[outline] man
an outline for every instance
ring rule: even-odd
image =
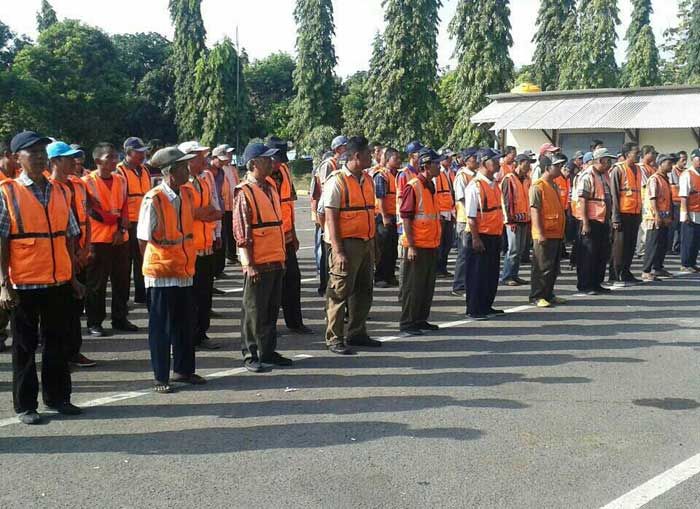
[[[194,224],[194,198],[192,189],[185,186],[189,179],[188,161],[194,158],[196,154],[185,154],[174,147],[158,150],[149,162],[162,173],[163,181],[147,193],[143,200],[137,225],[137,235],[143,255],[143,274],[147,294],[149,314],[149,345],[152,368],[154,372],[154,391],[161,394],[174,392],[169,382],[179,382],[197,385],[205,384],[206,380],[195,374],[195,355],[192,340],[192,326],[194,305],[192,288],[196,255],[193,238]],[[170,379],[171,348],[175,375]]]
[[[177,147],[182,153],[195,156],[187,161],[190,173],[189,182],[183,186],[192,190],[194,198],[194,243],[196,254],[195,274],[193,280],[193,288],[195,315],[194,320],[194,335],[192,340],[195,348],[213,350],[219,349],[220,345],[209,338],[207,334],[210,324],[210,314],[212,307],[212,302],[214,271],[214,248],[220,246],[221,240],[221,221],[222,214],[218,201],[211,174],[203,172],[206,165],[206,156],[209,151],[208,147],[201,146],[196,140],[182,143]]]
[[[398,212],[401,207],[401,203],[403,188],[409,181],[418,175],[419,171],[419,152],[425,147],[418,141],[412,141],[407,145],[406,150],[408,157],[408,165],[398,172],[396,180],[396,199],[397,201],[396,208]],[[401,220],[400,215],[397,219],[399,233],[401,233]]]
[[[374,238],[375,234],[373,181],[365,171],[371,164],[370,153],[367,139],[363,137],[353,137],[348,140],[345,165],[326,181],[322,198],[325,208],[325,240],[330,244],[329,263],[329,278],[326,295],[327,330],[326,335],[326,345],[330,352],[341,355],[350,355],[354,353],[350,346],[380,347],[381,343],[369,337],[367,333],[366,322],[372,300],[372,275],[374,264]],[[344,320],[346,309],[348,316],[347,335],[345,329]]]
[[[75,166],[74,175],[78,177],[78,178],[82,178],[89,175],[90,171],[84,166],[85,160],[85,155],[86,151],[81,145],[77,144],[71,144],[70,148],[74,150],[80,151],[84,155],[75,157]]]
[[[89,334],[94,337],[101,337],[107,335],[102,326],[106,315],[105,306],[107,281],[111,281],[111,320],[113,330],[132,332],[139,330],[136,326],[127,320],[127,304],[129,292],[129,218],[126,180],[115,171],[118,159],[117,151],[111,143],[98,143],[92,154],[98,168],[83,178],[89,192],[91,204],[89,223],[90,221],[92,253],[91,259],[86,268],[87,295],[85,305]]]
[[[645,206],[647,202],[644,198],[646,194],[647,179],[656,172],[656,160],[658,153],[653,145],[644,145],[641,149],[641,162],[639,165],[641,172],[642,184],[642,216],[646,214]],[[644,258],[646,239],[646,223],[642,220],[638,236],[637,253],[639,257]]]
[[[612,199],[608,179],[608,175],[614,156],[605,148],[599,148],[592,155],[593,165],[580,174],[577,184],[576,194],[578,201],[578,210],[580,222],[577,259],[577,286],[580,291],[592,295],[597,295],[603,293],[609,293],[610,289],[602,286],[605,274],[605,270],[610,254],[610,223]]]
[[[571,189],[571,175],[572,171],[577,171],[578,168],[575,163],[570,162],[566,156],[562,154],[557,154],[553,157],[552,161],[556,160],[560,167],[559,170],[560,175],[553,180],[559,194],[561,204],[565,212],[566,218],[566,225],[565,238],[561,244],[562,252],[562,257],[568,257],[566,246],[567,241],[575,235],[575,231],[569,238],[569,229],[573,228],[571,217],[571,207],[570,203]]]
[[[512,146],[506,146],[503,156],[500,163],[500,171],[497,173],[496,178],[498,181],[502,181],[507,175],[514,172],[517,164],[516,159],[517,153],[517,149]]]
[[[325,210],[320,201],[326,181],[331,174],[338,170],[340,166],[340,159],[346,152],[348,140],[347,137],[341,135],[333,139],[331,145],[332,155],[329,157],[324,157],[322,162],[314,172],[312,176],[309,193],[311,200],[311,215],[315,225],[314,250],[317,269],[319,273],[319,286],[317,291],[319,295],[325,295],[328,277],[328,268],[327,264],[328,258],[327,247],[324,241],[324,231],[325,221],[324,214],[318,210]]]
[[[691,166],[681,175],[679,184],[681,235],[681,271],[688,273],[700,272],[697,263],[698,252],[700,248],[700,149],[696,149],[691,152]]]
[[[462,157],[464,161],[464,166],[457,171],[454,183],[456,215],[457,254],[452,292],[452,296],[458,296],[465,297],[466,293],[465,289],[466,275],[465,267],[466,253],[466,242],[468,231],[468,221],[465,206],[466,189],[471,181],[475,176],[478,168],[477,157],[478,149],[474,147],[470,147],[462,152]]]
[[[78,281],[84,281],[84,274],[80,277],[88,262],[91,248],[90,231],[88,216],[88,191],[84,182],[75,174],[76,166],[75,161],[77,157],[84,158],[83,152],[72,148],[64,142],[58,141],[47,145],[47,153],[49,161],[50,181],[64,192],[72,212],[78,223],[80,229],[80,233],[74,244],[74,266],[75,276]],[[94,367],[97,363],[83,355],[80,351],[83,342],[81,320],[84,307],[84,299],[73,298],[71,302],[70,314],[67,318],[68,324],[65,345],[65,352],[66,358],[71,365],[77,367]]]
[[[10,144],[11,150],[16,156],[23,171],[16,180],[6,179],[0,186],[0,308],[11,312],[12,332],[13,405],[20,422],[31,425],[41,423],[41,416],[37,413],[39,384],[36,371],[35,354],[41,335],[42,343],[42,396],[46,406],[66,415],[76,415],[83,412],[71,403],[71,378],[65,353],[65,343],[68,330],[66,317],[70,315],[73,296],[83,298],[84,288],[76,279],[72,269],[74,261],[74,240],[81,232],[71,211],[68,199],[61,188],[55,186],[43,176],[47,166],[46,147],[51,140],[29,130],[15,135]]]
[[[403,232],[401,239],[403,250],[401,262],[401,287],[399,296],[402,307],[400,322],[400,331],[406,336],[414,336],[423,335],[424,330],[437,330],[438,326],[428,322],[434,292],[436,277],[435,258],[441,243],[441,231],[440,202],[434,180],[443,173],[439,164],[443,158],[427,147],[420,152],[419,161],[420,173],[404,186],[400,212],[403,223]]]
[[[232,207],[234,191],[235,187],[240,183],[240,179],[237,167],[234,160],[234,149],[227,144],[223,144],[216,147],[213,152],[213,156],[219,158],[223,163],[223,171],[229,188],[227,192],[228,198],[222,221],[222,240],[225,250],[225,257],[229,264],[234,264],[238,263],[237,253],[235,243],[232,232]]]
[[[10,149],[10,143],[2,141],[4,142],[0,142],[0,182],[9,179],[14,179],[20,167],[15,156]],[[0,352],[5,351],[6,347],[5,343],[8,337],[7,330],[7,326],[10,320],[10,315],[8,311],[0,308]]]
[[[285,268],[282,287],[282,295],[281,304],[286,325],[289,330],[297,334],[309,334],[313,332],[310,328],[304,325],[301,307],[301,276],[297,256],[299,245],[295,227],[295,201],[297,201],[297,195],[290,170],[287,164],[289,160],[287,156],[288,143],[280,138],[272,136],[267,139],[267,146],[278,151],[272,157],[272,173],[270,178],[274,184],[280,201],[286,256]]]
[[[377,168],[383,166],[384,147],[379,143],[372,143],[372,152],[373,156],[372,167]]]
[[[534,182],[529,191],[529,198],[531,210],[533,246],[533,258],[531,280],[530,302],[535,303],[537,307],[544,308],[550,307],[554,304],[565,304],[565,300],[554,295],[554,287],[558,275],[566,224],[566,213],[555,182],[561,175],[562,160],[557,158],[558,164],[546,157],[542,157],[541,162],[543,173],[541,178]]]
[[[465,208],[469,223],[469,232],[467,236],[466,270],[467,314],[474,319],[484,319],[490,315],[498,315],[504,312],[493,308],[499,280],[500,244],[504,222],[500,188],[494,178],[501,153],[491,149],[482,149],[479,154],[480,166],[478,174],[471,182],[466,191]]]
[[[149,171],[144,164],[148,148],[139,137],[131,137],[126,139],[123,146],[125,157],[123,161],[117,165],[116,172],[126,180],[128,202],[129,236],[129,255],[130,273],[133,273],[134,289],[134,302],[138,304],[145,304],[146,300],[142,266],[143,261],[136,233],[136,229],[141,203],[145,194],[151,189],[151,180]]]
[[[679,160],[675,154],[659,154],[656,162],[658,169],[647,181],[647,189],[645,197],[646,202],[644,219],[646,232],[645,255],[643,264],[642,281],[657,281],[660,277],[668,278],[673,277],[671,273],[664,269],[664,262],[668,239],[668,230],[673,221],[673,209],[671,189],[668,179],[668,175],[672,170],[674,164]]]
[[[209,182],[214,184],[213,188],[217,206],[222,213],[221,232],[221,242],[215,244],[213,252],[213,274],[216,279],[226,279],[227,277],[224,271],[226,262],[225,239],[227,234],[225,230],[224,223],[226,216],[226,211],[231,209],[232,195],[232,183],[228,181],[228,177],[223,167],[230,161],[230,155],[223,146],[218,146],[213,152],[207,168],[205,171],[210,177]],[[223,294],[224,292],[214,288],[214,293]]]
[[[550,142],[548,142],[540,146],[539,153],[539,158],[545,157],[551,159],[555,153],[559,153],[562,149]],[[531,173],[531,181],[541,178],[541,171],[539,162],[538,158],[538,163],[534,167]]]
[[[249,172],[236,189],[233,208],[233,229],[241,260],[244,277],[241,323],[241,348],[246,369],[256,374],[275,366],[292,366],[292,361],[276,352],[277,340],[276,324],[281,301],[285,260],[285,239],[280,199],[275,187],[270,181],[273,163],[271,159],[279,150],[260,143],[252,143],[246,147],[243,157],[243,164]]]
[[[636,283],[641,282],[631,274],[631,265],[633,261],[641,219],[642,203],[642,173],[637,164],[639,156],[639,148],[634,142],[627,142],[622,148],[622,152],[625,158],[625,162],[616,164],[610,171],[609,178],[611,190],[612,205],[611,218],[613,231],[611,269],[610,281],[617,286],[623,286],[627,283]]]
[[[455,205],[453,183],[451,176],[451,165],[452,161],[451,156],[443,156],[439,162],[439,173],[435,177],[433,182],[439,210],[441,229],[441,236],[440,245],[437,254],[437,277],[442,278],[453,278],[453,274],[449,273],[447,269],[448,259],[449,254],[454,243],[455,219]],[[422,167],[420,171],[424,171]]]
[[[396,198],[396,177],[401,164],[401,157],[398,151],[389,146],[384,152],[383,157],[386,164],[374,169],[371,175],[374,181],[375,193],[376,241],[378,258],[375,274],[375,286],[380,288],[399,285],[395,275],[395,269],[398,256],[398,246]]]
[[[574,234],[574,239],[569,259],[569,270],[575,270],[577,264],[578,242],[581,219],[580,221],[581,213],[579,206],[578,191],[578,182],[583,172],[591,166],[593,159],[593,152],[587,152],[583,155],[581,169],[575,173],[571,179],[570,203]]]
[[[530,216],[529,191],[530,184],[529,175],[533,161],[528,154],[519,154],[515,159],[516,166],[514,171],[506,174],[500,182],[504,215],[506,219],[506,229],[508,249],[504,262],[500,282],[510,286],[518,286],[529,283],[519,277],[520,260],[529,246],[531,220]]]
[[[687,168],[688,156],[686,151],[679,151],[677,155],[679,159],[668,176],[671,187],[673,202],[673,222],[669,230],[669,237],[667,245],[667,254],[680,254],[680,203],[679,188],[680,178]]]

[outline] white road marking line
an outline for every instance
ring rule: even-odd
[[[239,293],[243,292],[243,287],[239,288],[228,289],[222,290],[226,293]],[[309,278],[301,279],[301,283],[316,281],[317,279],[316,277],[313,277]]]
[[[636,509],[640,508],[661,495],[669,491],[676,486],[696,475],[700,474],[700,453],[669,469],[629,492],[606,505],[601,509]]]

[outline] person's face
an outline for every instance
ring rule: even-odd
[[[424,169],[429,177],[430,179],[437,177],[440,173],[440,166],[439,162],[430,162],[426,164],[425,163]]]
[[[31,174],[38,174],[44,171],[48,166],[48,157],[46,153],[46,149],[47,143],[37,143],[29,147],[21,150],[20,150],[17,156],[18,161],[21,168]]]
[[[507,164],[510,164],[514,162],[516,155],[516,153],[514,152],[509,152],[504,158],[504,159]]]
[[[259,172],[259,176],[263,178],[267,178],[272,174],[273,166],[273,160],[269,157],[260,157],[255,159],[255,168],[257,168]]]
[[[73,174],[75,165],[75,159],[71,157],[57,157],[50,160],[51,170],[56,169],[59,175],[66,176]]]
[[[448,156],[443,162],[443,166],[447,168],[449,168],[451,167],[453,162],[453,158],[452,156]]]
[[[201,151],[196,153],[196,155],[193,159],[189,160],[189,165],[191,175],[197,175],[201,174],[204,169],[206,165],[206,152]]]
[[[570,171],[569,167],[564,165],[564,166],[561,167],[561,175],[566,178],[569,177],[570,173]]]
[[[578,168],[582,168],[583,166],[583,158],[576,158],[574,162]]]
[[[498,168],[497,167],[497,162],[492,159],[488,159],[490,160],[485,161],[483,165],[486,171],[486,176],[490,178],[491,179],[494,175]]]
[[[660,164],[659,169],[662,173],[666,174],[671,171],[672,168],[674,163],[670,160],[665,160]]]
[[[531,165],[530,161],[526,160],[520,162],[517,168],[517,173],[519,177],[523,178],[527,176],[530,172],[531,170]]]
[[[700,169],[700,157],[693,157],[692,162],[693,167],[696,169]]]
[[[19,164],[18,164],[16,155],[8,151],[6,151],[0,159],[1,164],[2,162],[2,167],[6,169],[8,173],[13,174],[19,168]]]
[[[685,168],[687,165],[687,156],[683,154],[681,154],[677,166],[681,168]]]
[[[369,148],[359,151],[356,155],[357,162],[360,170],[365,170],[371,166],[371,154]]]
[[[118,160],[118,155],[115,149],[110,149],[109,151],[103,154],[101,158],[97,159],[96,162],[100,167],[111,172],[115,170]]]
[[[84,156],[82,156],[74,158],[75,162],[75,167],[76,173],[78,168],[82,168],[84,164],[85,159]]]
[[[639,160],[639,155],[640,151],[638,147],[633,147],[627,154],[627,160],[631,162],[635,162]]]
[[[142,151],[131,150],[126,153],[129,161],[135,165],[140,165],[144,163],[146,157],[146,153]]]
[[[467,168],[471,170],[475,170],[476,169],[478,165],[475,156],[471,156],[466,160],[466,164]]]
[[[347,150],[347,146],[346,145],[342,145],[335,150],[336,155],[338,158],[344,154]]]
[[[381,146],[375,146],[374,149],[373,153],[375,161],[379,162],[381,160],[383,149]]]
[[[648,164],[652,164],[654,163],[657,156],[656,152],[652,151],[643,156],[643,161]]]
[[[561,164],[555,164],[551,166],[550,172],[553,178],[557,178],[561,176],[562,176],[562,169],[563,165]]]
[[[189,171],[187,161],[177,162],[171,169],[170,172],[170,181],[171,187],[178,187],[184,185],[188,181],[189,175]]]
[[[401,164],[401,158],[399,154],[398,153],[394,153],[387,162],[388,167],[391,169],[396,169],[400,168]]]
[[[612,159],[606,157],[598,160],[597,164],[595,165],[596,169],[599,173],[605,173],[611,168],[612,164]]]
[[[272,169],[273,173],[279,171],[282,164],[281,160],[278,159],[274,157],[271,160],[272,165]]]

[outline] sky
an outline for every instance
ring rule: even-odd
[[[202,13],[207,33],[207,44],[211,46],[226,36],[235,39],[237,25],[241,45],[253,60],[282,50],[293,55],[296,35],[293,14],[295,0],[202,0]],[[50,0],[60,19],[65,18],[77,19],[111,33],[155,31],[171,39],[173,32],[167,8],[169,0]],[[335,46],[338,59],[337,74],[344,77],[367,68],[371,52],[371,45],[375,32],[383,29],[384,23],[381,0],[333,0],[336,29]],[[516,66],[530,64],[534,48],[531,41],[535,28],[539,0],[511,0],[511,20],[514,43],[510,54]],[[15,31],[36,37],[35,16],[42,0],[0,0],[0,19]],[[439,66],[454,68],[456,64],[452,57],[454,46],[447,33],[447,27],[455,11],[458,0],[443,0],[439,38]],[[652,25],[659,45],[665,28],[677,25],[677,0],[653,0]],[[631,0],[619,0],[621,22],[617,52],[617,59],[622,61],[625,49],[624,34],[630,18]]]

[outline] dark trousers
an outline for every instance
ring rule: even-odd
[[[214,249],[213,255],[212,266],[213,275],[217,276],[223,273],[225,268],[226,260],[226,251],[222,241],[222,245],[219,249]]]
[[[267,360],[276,349],[277,343],[276,323],[280,308],[283,280],[283,269],[260,273],[259,281],[253,283],[247,274],[244,278],[244,284],[241,315],[241,347],[243,358],[263,361]]]
[[[561,248],[564,242],[562,239],[548,239],[541,241],[533,240],[533,255],[531,281],[530,301],[535,301],[540,299],[544,299],[551,302],[554,297],[554,288],[558,274],[562,252]]]
[[[237,261],[237,254],[235,240],[233,236],[232,223],[232,211],[225,211],[222,220],[222,242],[225,249],[225,258],[232,261]]]
[[[437,254],[437,273],[443,274],[447,273],[448,257],[453,245],[454,241],[455,223],[451,220],[447,220],[442,217],[440,221],[441,225],[441,239]]]
[[[7,310],[0,309],[0,343],[6,341],[8,335],[7,330],[7,326],[10,321],[10,314]]]
[[[301,275],[298,263],[297,255],[293,242],[286,244],[286,260],[285,264],[286,268],[283,279],[281,304],[286,325],[289,329],[295,329],[303,326],[303,319],[301,309]]]
[[[209,314],[212,307],[212,300],[214,259],[214,255],[198,255],[195,266],[195,273],[193,281],[194,310],[193,331],[192,341],[195,346],[200,345],[205,338],[210,325],[210,318]]]
[[[678,254],[680,251],[681,234],[680,217],[680,203],[673,203],[673,220],[668,230],[667,250],[667,254],[673,253]]]
[[[667,225],[660,228],[648,228],[646,237],[644,261],[643,264],[643,272],[648,273],[654,270],[662,270],[664,267],[664,261],[666,253],[668,240],[668,229]]]
[[[455,264],[453,284],[453,291],[465,291],[466,269],[466,245],[468,233],[466,230],[466,223],[457,223],[456,231],[457,243],[457,255]]]
[[[71,379],[66,356],[64,342],[67,335],[67,322],[66,317],[70,315],[73,302],[72,290],[68,284],[35,290],[18,290],[18,303],[11,315],[12,338],[13,398],[14,410],[18,413],[37,410],[38,404],[38,392],[39,384],[36,369],[35,355],[40,335],[42,339],[42,396],[45,404],[53,406],[70,401],[71,389]]]
[[[134,285],[134,302],[145,302],[146,298],[145,291],[144,279],[142,271],[143,259],[136,232],[137,228],[137,223],[132,223],[129,229],[129,254],[130,272],[132,273]]]
[[[436,277],[436,266],[435,259],[440,249],[430,249],[416,248],[416,257],[412,262],[407,259],[407,249],[404,249],[400,268],[401,285],[400,296],[402,308],[400,320],[400,329],[404,330],[421,324],[428,319],[433,299]]]
[[[467,237],[466,260],[466,272],[467,312],[471,315],[487,315],[491,310],[496,296],[499,278],[501,243],[501,235],[479,235],[486,250],[480,253],[474,251],[471,233]]]
[[[377,247],[377,262],[375,274],[375,282],[382,281],[389,283],[395,280],[395,275],[396,263],[398,256],[398,239],[397,228],[395,224],[385,226],[381,221],[377,223],[376,243]]]
[[[634,214],[620,214],[621,218],[620,229],[612,231],[612,238],[611,279],[618,280],[631,276],[631,267],[635,253],[639,228],[641,221],[641,216]]]
[[[571,267],[576,267],[577,263],[578,245],[578,232],[580,228],[580,221],[576,217],[572,216],[573,228],[575,233],[572,241],[572,245],[569,258],[569,262]]]
[[[608,224],[590,220],[589,222],[591,231],[588,235],[582,235],[582,222],[580,222],[579,229],[577,260],[577,288],[581,291],[590,291],[601,287],[603,281],[605,276],[605,271],[610,255],[610,228]]]
[[[80,352],[83,340],[82,335],[82,329],[81,318],[85,303],[84,299],[79,299],[72,297],[70,305],[70,314],[67,318],[67,331],[66,340],[64,344],[64,350],[67,361],[72,361]],[[85,272],[77,273],[76,278],[83,284],[85,280]]]
[[[111,299],[111,319],[113,323],[123,322],[127,317],[127,304],[129,292],[129,271],[130,267],[129,244],[125,243],[116,246],[108,243],[93,243],[94,257],[86,269],[87,293],[85,303],[88,327],[101,325],[106,316],[106,290],[108,279],[111,283],[112,294]]]
[[[698,253],[700,249],[700,224],[683,222],[681,226],[681,265],[684,267],[693,267],[697,265]]]
[[[318,224],[315,227],[315,235],[314,239],[315,245],[315,259],[319,276],[319,284],[318,291],[319,295],[325,295],[328,281],[328,246],[323,238],[323,231]]]
[[[191,286],[188,287],[173,287],[151,288],[147,289],[147,296],[149,311],[148,337],[152,367],[156,381],[167,383],[170,376],[171,348],[173,360],[173,371],[177,374],[187,376],[195,373],[195,355],[192,336],[193,290]]]

